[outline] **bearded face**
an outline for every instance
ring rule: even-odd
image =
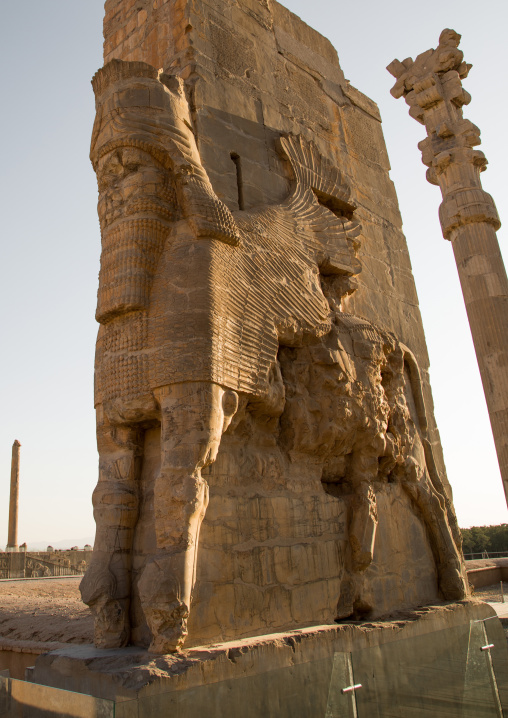
[[[102,323],[118,315],[146,308],[157,263],[171,224],[176,219],[176,198],[168,170],[148,152],[135,147],[125,146],[109,151],[99,161],[97,171],[99,194],[98,208],[102,237],[102,249],[98,296],[97,319]]]

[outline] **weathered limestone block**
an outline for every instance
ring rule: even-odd
[[[460,542],[431,408],[425,344],[410,267],[376,106],[344,80],[333,46],[278,4],[264,0],[220,0],[212,7],[199,1],[129,2],[106,2],[105,64],[92,81],[98,106],[90,154],[98,177],[102,246],[97,315],[96,392],[99,480],[93,499],[97,533],[91,565],[82,583],[82,596],[95,615],[95,641],[100,648],[135,644],[163,654],[191,646],[355,618],[380,616],[440,599],[459,600],[466,594]]]

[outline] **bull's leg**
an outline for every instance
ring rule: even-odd
[[[377,525],[377,504],[375,494],[369,482],[363,481],[355,488],[355,494],[349,497],[348,506],[349,545],[347,549],[343,578],[342,578],[336,619],[343,619],[353,616],[358,617],[369,613],[373,608],[363,600],[361,594],[361,581],[358,576],[366,570],[373,560]]]
[[[416,461],[413,457],[409,457],[406,461],[403,487],[415,502],[420,510],[430,535],[437,558],[439,581],[440,588],[446,600],[461,600],[467,596],[467,584],[463,574],[461,558],[457,549],[447,516],[445,499],[433,486],[426,472]]]
[[[372,485],[378,474],[378,456],[384,449],[385,444],[383,435],[378,435],[366,443],[360,444],[352,453],[350,458],[348,476],[353,492],[348,501],[348,536],[349,544],[346,557],[346,562],[337,609],[337,621],[351,616],[368,614],[372,607],[361,598],[359,575],[373,562],[377,526],[378,521],[376,496]]]
[[[151,651],[157,653],[173,652],[180,649],[187,634],[187,622],[195,579],[198,543],[200,528],[208,503],[208,484],[201,474],[202,468],[212,463],[216,458],[223,432],[236,411],[238,399],[235,393],[209,381],[177,384],[158,390],[158,398],[161,408],[161,468],[154,487],[155,527],[157,552],[145,568],[139,583],[139,593],[146,619],[152,634]]]
[[[129,609],[130,605],[132,548],[133,534],[138,515],[138,481],[142,454],[141,431],[135,426],[113,426],[103,417],[100,406],[98,412],[97,435],[99,455],[99,480],[93,494],[94,517],[96,522],[96,535],[92,560],[80,586],[83,601],[90,606],[95,620],[95,644],[102,648],[112,648],[127,645],[130,637]]]
[[[349,476],[353,489],[353,497],[350,509],[349,536],[352,552],[352,566],[354,571],[364,571],[373,561],[376,533],[378,521],[376,496],[372,486],[377,477],[379,469],[379,457],[384,452],[385,440],[381,433],[370,439],[369,443],[363,443],[356,447],[350,458]]]

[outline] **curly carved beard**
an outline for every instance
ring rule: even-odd
[[[98,302],[96,316],[99,322],[103,323],[116,315],[147,308],[154,275],[169,229],[168,225],[157,218],[143,218],[129,219],[116,223],[111,227],[104,230],[102,236],[102,250],[99,277]]]

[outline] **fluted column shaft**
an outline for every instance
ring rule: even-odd
[[[496,234],[500,221],[492,197],[481,188],[480,173],[488,164],[483,153],[472,148],[480,143],[480,131],[473,123],[463,118],[462,107],[470,102],[471,97],[462,87],[461,81],[472,67],[463,61],[463,53],[457,48],[461,37],[452,30],[444,30],[440,37],[439,46],[419,55],[415,60],[393,61],[387,69],[398,79],[391,93],[396,98],[403,96],[410,108],[409,114],[426,127],[428,137],[419,143],[429,182],[440,186],[443,198],[439,213],[443,234],[452,244],[487,404],[506,497],[508,504],[508,281]],[[467,402],[467,387],[463,388]]]
[[[495,231],[490,224],[478,223],[454,230],[451,239],[479,367],[488,409],[506,497],[508,502],[508,282]]]

